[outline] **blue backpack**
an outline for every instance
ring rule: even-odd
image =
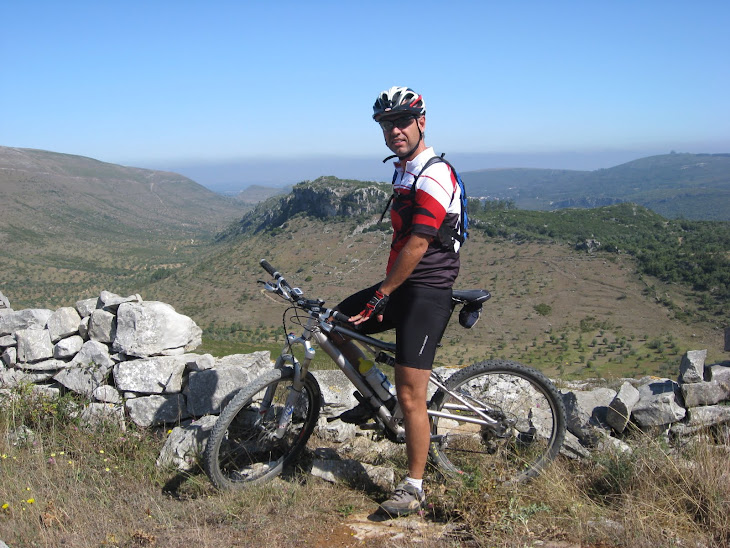
[[[460,245],[464,243],[468,236],[468,224],[467,197],[464,184],[460,176],[453,166],[444,157],[444,152],[440,156],[436,156],[428,160],[414,180],[411,189],[412,200],[415,202],[416,186],[417,181],[426,169],[435,163],[442,162],[447,164],[455,176],[458,185],[460,189],[461,209],[459,223],[456,228],[447,225],[444,220],[438,232],[438,236],[444,245],[450,241],[453,249],[453,240],[459,241]],[[379,222],[381,223],[396,193],[391,196],[382,214]],[[392,184],[396,182],[397,174],[397,170],[393,177]]]

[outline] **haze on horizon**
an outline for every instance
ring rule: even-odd
[[[392,167],[379,162],[388,152],[370,113],[376,93],[392,85],[408,85],[424,95],[427,107],[427,142],[454,161],[461,171],[505,167],[533,167],[592,170],[671,151],[701,153],[730,152],[730,76],[726,58],[730,47],[730,4],[717,0],[690,4],[660,2],[558,3],[421,2],[410,19],[388,2],[340,3],[331,1],[259,3],[222,2],[207,4],[168,1],[107,4],[81,0],[73,2],[4,3],[0,15],[8,24],[0,37],[1,145],[76,154],[114,163],[180,172],[213,189],[243,188],[249,184],[283,185],[323,175],[389,181]]]

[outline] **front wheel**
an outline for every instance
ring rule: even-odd
[[[520,481],[534,476],[557,455],[565,437],[565,411],[562,399],[553,384],[541,372],[515,362],[499,360],[489,360],[474,364],[457,372],[448,379],[445,385],[454,395],[440,390],[432,397],[429,407],[432,411],[445,413],[451,416],[432,416],[432,434],[431,457],[435,464],[449,476],[504,482]],[[488,416],[486,421],[479,413]]]
[[[277,427],[292,385],[294,373],[290,367],[269,371],[239,391],[223,410],[210,435],[204,457],[205,470],[212,483],[219,489],[223,490],[240,488],[272,479],[280,474],[293,460],[305,446],[316,425],[320,410],[321,392],[315,378],[309,372],[304,380],[302,389],[285,432],[279,432]]]

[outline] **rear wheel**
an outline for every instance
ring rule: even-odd
[[[565,411],[562,399],[553,384],[540,372],[515,362],[490,360],[472,365],[455,373],[446,381],[446,387],[456,394],[458,398],[440,390],[432,398],[429,407],[433,411],[449,413],[451,417],[432,416],[432,431],[431,458],[438,467],[449,476],[470,477],[476,481],[486,480],[503,482],[520,481],[534,476],[557,455],[565,436]],[[494,424],[488,425],[470,406],[479,410],[490,418]]]
[[[282,436],[277,427],[292,385],[294,371],[288,367],[269,371],[242,389],[223,410],[212,431],[205,452],[205,470],[213,484],[220,489],[235,489],[269,480],[279,475],[295,458],[305,446],[316,425],[320,410],[321,393],[315,377],[308,373],[304,380],[302,391],[295,406],[291,420]],[[268,393],[270,406],[263,405]]]

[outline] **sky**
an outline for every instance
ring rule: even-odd
[[[147,1],[103,2],[30,0],[0,3],[0,146],[42,149],[91,157],[102,161],[193,174],[200,184],[289,183],[323,174],[390,178],[391,169],[379,162],[389,152],[371,115],[377,93],[394,85],[409,86],[424,96],[427,109],[427,143],[468,169],[531,167],[598,169],[652,154],[676,152],[730,152],[730,1],[712,1],[473,1],[368,2],[326,1]]]

